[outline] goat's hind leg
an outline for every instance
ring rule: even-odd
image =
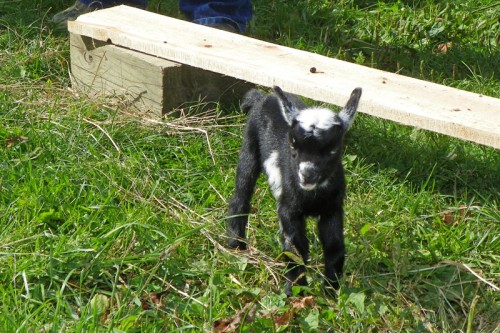
[[[257,143],[247,136],[243,142],[243,146],[240,152],[237,169],[235,184],[235,192],[229,204],[227,228],[228,243],[227,244],[229,248],[242,249],[246,249],[247,245],[245,241],[245,232],[248,221],[248,215],[250,212],[250,203],[254,188],[260,172],[260,168]]]

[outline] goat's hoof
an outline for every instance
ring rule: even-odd
[[[326,297],[335,298],[338,296],[338,289],[332,288],[332,287],[328,285],[324,285],[323,288],[324,293]]]
[[[301,288],[298,293],[295,294],[297,295],[294,295],[293,290],[293,286],[301,287],[301,285],[294,284],[287,282],[285,285],[285,294],[287,297],[298,296],[303,296],[305,295],[305,291]]]
[[[227,244],[227,247],[231,249],[245,250],[247,249],[247,245],[246,243],[236,239],[230,239]]]
[[[340,281],[342,277],[342,273],[335,273],[330,276],[326,275],[324,281],[325,286],[327,286],[337,290],[340,288]]]
[[[325,280],[324,282],[323,289],[326,295],[333,298],[337,297],[339,288],[340,288],[339,281],[337,280]]]
[[[293,284],[289,281],[288,280],[285,284],[285,293],[287,297],[289,297],[293,296],[293,294],[292,290]]]
[[[294,283],[293,283],[290,281],[286,281],[285,286],[285,293],[287,297],[289,297],[294,296],[292,290],[293,286],[307,286],[307,280],[304,275]],[[304,291],[302,289],[298,294],[298,296],[302,296],[304,295]]]

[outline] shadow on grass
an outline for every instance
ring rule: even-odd
[[[458,197],[463,197],[467,200],[484,201],[493,198],[498,198],[498,189],[500,185],[500,153],[495,149],[452,138],[439,134],[382,120],[366,115],[359,115],[348,137],[346,155],[356,155],[367,163],[375,165],[380,171],[388,169],[394,170],[394,174],[403,181],[408,180],[418,188],[426,185],[429,180],[434,184],[434,189],[442,194]]]

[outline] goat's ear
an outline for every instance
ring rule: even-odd
[[[362,92],[362,89],[358,87],[353,90],[350,97],[348,101],[344,107],[338,115],[341,118],[344,129],[346,131],[349,129],[353,122],[357,111],[357,109]]]
[[[299,111],[290,101],[280,87],[274,85],[273,89],[279,100],[280,107],[284,118],[289,125],[291,126],[296,116],[298,115]]]

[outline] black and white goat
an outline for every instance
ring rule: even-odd
[[[261,171],[265,172],[271,190],[277,202],[281,231],[281,240],[284,253],[291,253],[302,256],[304,265],[308,260],[309,247],[306,231],[305,220],[307,216],[318,217],[318,233],[323,247],[325,267],[326,286],[338,289],[343,269],[345,250],[343,235],[343,201],[345,189],[344,171],[341,160],[343,137],[354,120],[362,89],[356,87],[345,107],[337,114],[329,109],[318,107],[308,107],[295,96],[284,92],[278,87],[274,87],[274,93],[266,95],[258,90],[251,90],[246,94],[242,103],[242,109],[249,112],[245,135],[238,162],[234,195],[230,201],[228,224],[228,247],[233,248],[246,249],[245,236],[251,199],[257,179]],[[293,284],[306,285],[305,267],[294,260],[292,255],[288,258],[286,274],[286,294],[291,295]]]

